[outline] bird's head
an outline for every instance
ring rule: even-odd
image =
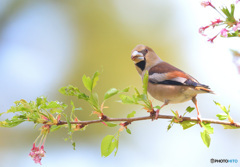
[[[132,60],[139,69],[140,67],[141,71],[142,71],[148,67],[150,67],[156,64],[156,62],[162,61],[161,60],[151,48],[147,46],[140,44],[141,45],[137,45],[132,51],[131,58]]]

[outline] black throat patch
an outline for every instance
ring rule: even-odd
[[[142,71],[144,70],[146,65],[146,61],[144,60],[145,61],[141,61],[136,64],[135,65],[139,67]]]

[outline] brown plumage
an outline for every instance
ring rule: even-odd
[[[161,60],[157,55],[150,47],[143,45],[137,45],[132,51],[131,59],[134,61],[137,70],[142,78],[147,70],[149,72],[148,93],[153,97],[158,100],[164,102],[161,108],[166,105],[170,103],[181,103],[190,100],[192,100],[196,107],[199,121],[201,121],[201,117],[198,109],[197,102],[196,98],[197,94],[204,93],[213,93],[208,86],[200,83],[190,75],[175,67]],[[156,119],[158,115],[158,110],[156,117]]]

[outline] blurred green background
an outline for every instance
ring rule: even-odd
[[[214,44],[207,43],[205,38],[198,34],[198,28],[207,24],[213,19],[221,17],[214,11],[200,6],[200,1],[181,0],[177,1],[137,0],[95,0],[91,1],[83,0],[58,1],[54,0],[1,0],[0,5],[0,108],[0,112],[7,111],[15,100],[23,99],[30,101],[41,95],[47,96],[49,100],[58,100],[68,104],[72,99],[77,107],[82,107],[83,111],[78,112],[80,120],[95,119],[95,115],[89,118],[91,110],[86,103],[62,95],[57,91],[60,87],[71,84],[85,91],[81,79],[83,74],[90,76],[97,70],[101,72],[100,79],[95,90],[102,96],[110,87],[122,89],[130,85],[141,89],[141,80],[130,58],[132,49],[138,44],[144,44],[152,47],[161,58],[192,75],[201,82],[208,85],[215,91],[217,95],[200,95],[198,99],[200,111],[203,118],[211,118],[216,119],[215,115],[222,111],[214,105],[213,100],[217,101],[225,105],[231,104],[232,114],[235,121],[240,120],[238,103],[240,98],[240,78],[233,64],[228,48],[239,49],[238,39],[217,39]],[[76,132],[73,137],[76,142],[76,151],[73,150],[70,142],[63,139],[67,137],[67,130],[62,130],[49,134],[45,145],[46,155],[42,161],[43,166],[49,167],[82,166],[90,167],[103,166],[184,166],[210,166],[210,158],[231,159],[236,159],[240,161],[239,130],[224,130],[220,125],[212,125],[215,129],[209,149],[203,143],[200,136],[201,127],[197,126],[185,131],[177,124],[167,133],[168,120],[136,122],[129,126],[132,132],[131,136],[123,131],[120,137],[119,150],[116,158],[112,155],[106,158],[102,158],[100,152],[101,139],[108,134],[114,134],[118,128],[112,129],[100,124],[88,126],[85,132]],[[21,167],[35,166],[34,162],[28,155],[35,139],[39,133],[31,123],[25,123],[17,127],[8,129],[0,128],[0,167],[16,166]],[[111,108],[105,110],[105,114],[114,117],[124,117],[133,110],[137,111],[136,116],[144,116],[148,114],[139,107],[132,105],[122,105],[116,102],[116,97],[105,104]],[[164,114],[171,114],[170,109],[177,110],[182,114],[187,106],[194,106],[190,101],[182,104],[170,105],[160,111]],[[6,115],[0,119],[5,119],[13,115]],[[221,5],[224,1],[213,2]],[[190,116],[196,116],[195,110]],[[161,103],[154,100],[155,105]]]

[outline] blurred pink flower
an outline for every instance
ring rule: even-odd
[[[211,7],[215,8],[211,3],[210,1],[202,1],[201,4],[203,7],[211,6]]]
[[[220,31],[221,35],[221,36],[226,37],[228,37],[228,33],[227,35],[228,30],[226,30],[225,28]]]
[[[210,21],[212,22],[211,26],[212,24],[213,28],[218,24],[224,21],[220,20],[221,19],[216,19],[216,21]]]
[[[218,34],[212,38],[209,38],[208,41],[212,43],[213,43],[213,41],[218,35]]]
[[[204,36],[206,36],[204,33],[205,29],[209,28],[209,26],[204,26],[206,27],[200,27],[199,29],[199,33]]]
[[[32,147],[30,154],[29,152],[29,157],[30,155],[33,159],[35,163],[40,163],[38,164],[42,165],[41,162],[42,157],[46,156],[45,155],[44,147],[43,144],[40,148],[35,146],[35,143],[33,143],[33,149]]]
[[[239,21],[235,27],[233,27],[234,32],[235,31],[239,30],[237,29],[240,28],[240,23]],[[240,1],[240,0],[239,0],[239,1]]]

